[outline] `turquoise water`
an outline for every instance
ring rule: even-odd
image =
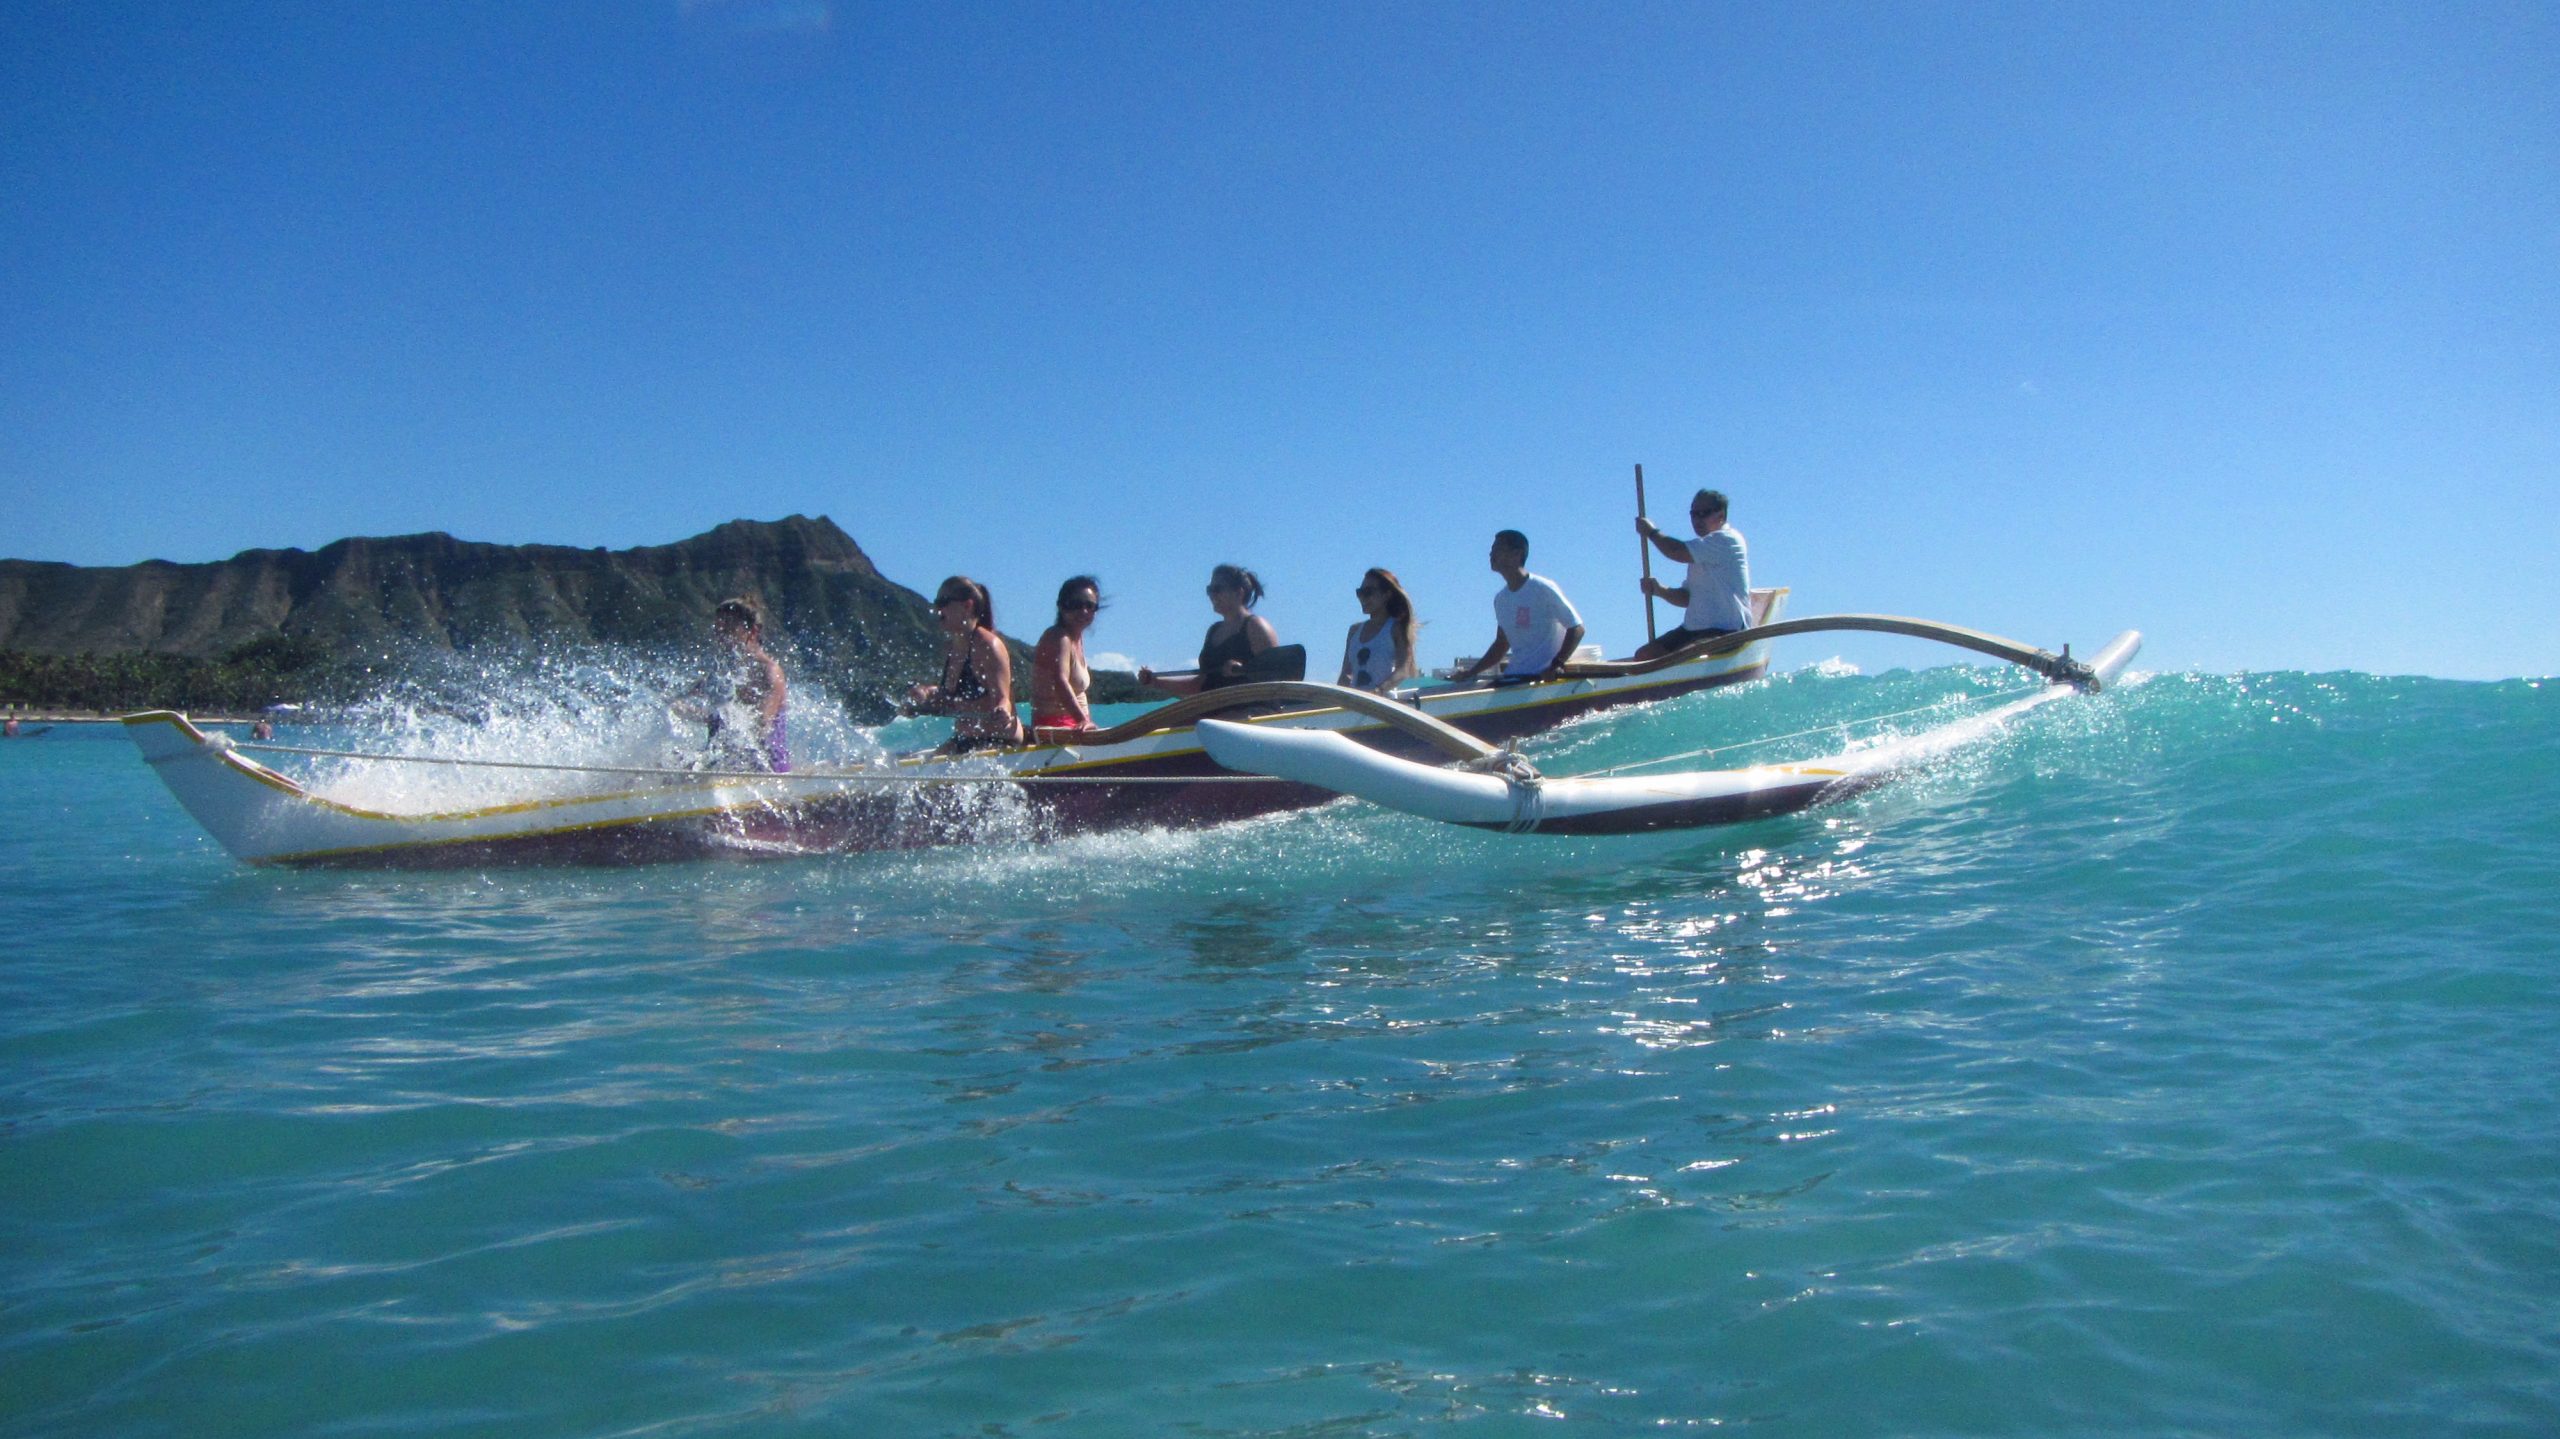
[[[195,830],[119,735],[91,729],[0,746],[0,1433],[60,1435],[1310,1435],[1651,1433],[1743,1424],[1786,1435],[2560,1432],[2560,697],[2552,686],[2278,674],[2157,677],[2093,702],[2054,707],[1948,766],[1835,811],[1727,830],[1620,840],[1507,839],[1344,806],[1219,829],[932,853],[572,872],[300,875],[236,867]],[[1799,675],[1576,726],[1539,751],[1559,771],[1908,708],[2009,682],[1989,672]]]

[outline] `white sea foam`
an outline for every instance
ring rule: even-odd
[[[472,660],[443,655],[414,656],[370,697],[330,714],[326,723],[297,738],[313,747],[358,752],[363,758],[327,757],[314,760],[306,778],[316,791],[340,802],[407,813],[594,794],[671,781],[672,773],[707,768],[712,761],[705,725],[680,714],[678,700],[701,684],[702,658],[588,649],[513,660]],[[791,691],[786,728],[796,767],[854,767],[878,761],[885,753],[875,733],[853,722],[838,698],[806,678]],[[752,727],[753,717],[742,711],[725,716],[731,728]]]

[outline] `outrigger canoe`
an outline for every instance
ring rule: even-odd
[[[1643,704],[1762,677],[1774,639],[1824,629],[1920,634],[2027,666],[2062,686],[2089,688],[2110,678],[2070,658],[1970,630],[1880,615],[1781,619],[1785,590],[1754,591],[1761,624],[1651,661],[1568,664],[1555,680],[1431,690],[1388,698],[1328,685],[1278,681],[1242,684],[1175,701],[1117,726],[1015,748],[908,756],[882,765],[778,774],[457,760],[423,755],[359,755],[235,741],[166,710],[127,716],[125,730],[177,799],[230,854],[253,865],[460,868],[512,864],[625,864],[721,855],[843,853],[1220,822],[1382,791],[1327,765],[1303,770],[1234,749],[1234,736],[1305,736],[1432,775],[1432,765],[1504,766],[1510,777],[1452,774],[1445,779],[1490,781],[1503,815],[1458,808],[1433,817],[1553,832],[1595,832],[1754,817],[1846,792],[1856,775],[1807,775],[1800,786],[1758,784],[1747,800],[1694,795],[1668,811],[1628,790],[1578,789],[1571,805],[1546,781],[1535,823],[1520,820],[1522,761],[1500,745],[1599,710]],[[386,807],[295,778],[255,755],[339,755],[363,761],[551,772],[537,794],[484,805]],[[2109,651],[2118,669],[2136,641],[2129,635]],[[1857,774],[1885,772],[1871,756]]]
[[[1389,755],[1468,758],[1584,714],[1750,681],[1766,674],[1787,592],[1754,591],[1762,626],[1649,664],[1583,664],[1548,682],[1427,690],[1390,699],[1318,685],[1279,681],[1238,685],[1174,701],[1107,730],[957,757],[931,752],[869,767],[773,773],[508,764],[413,755],[349,755],[370,762],[554,772],[498,803],[400,805],[363,801],[342,786],[296,777],[261,757],[340,753],[237,741],[168,710],[126,716],[125,730],[183,807],[234,857],[254,865],[460,867],[517,864],[626,864],[718,855],[869,851],[1144,827],[1189,827],[1328,802],[1335,792],[1314,785],[1231,774],[1207,754],[1196,726],[1206,716],[1250,711],[1254,725],[1340,733]]]

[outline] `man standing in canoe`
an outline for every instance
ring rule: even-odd
[[[1456,678],[1464,683],[1498,662],[1504,664],[1502,680],[1515,682],[1553,677],[1581,643],[1585,631],[1581,617],[1553,581],[1526,571],[1529,542],[1522,532],[1505,529],[1495,536],[1489,554],[1490,568],[1504,579],[1504,588],[1493,597],[1498,631],[1487,651]]]
[[[1700,641],[1746,628],[1750,625],[1750,586],[1747,551],[1742,535],[1727,523],[1729,501],[1721,491],[1700,489],[1689,507],[1696,539],[1675,540],[1644,516],[1635,520],[1639,533],[1669,558],[1688,563],[1685,585],[1672,588],[1647,575],[1640,585],[1646,595],[1686,607],[1682,625],[1664,633],[1637,650],[1634,659],[1643,660],[1670,653]]]

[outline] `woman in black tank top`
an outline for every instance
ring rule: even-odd
[[[1220,618],[1205,634],[1196,676],[1164,675],[1143,667],[1139,672],[1139,681],[1182,695],[1194,694],[1243,682],[1248,661],[1278,643],[1276,631],[1269,621],[1251,612],[1250,606],[1259,601],[1265,591],[1253,572],[1228,563],[1215,567],[1206,592]]]

